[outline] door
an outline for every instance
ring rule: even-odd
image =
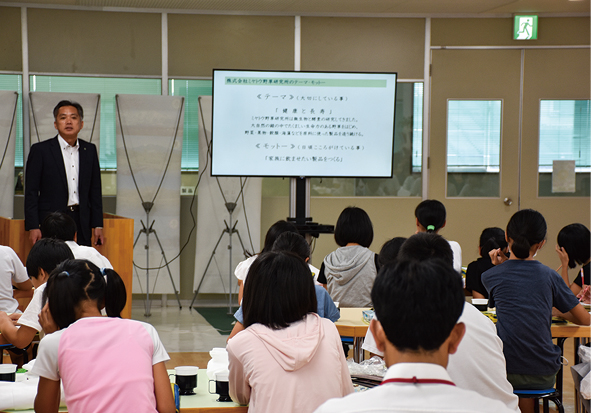
[[[537,259],[555,269],[561,264],[554,251],[558,231],[567,224],[578,222],[590,227],[588,111],[590,60],[589,49],[475,49],[445,49],[432,51],[431,128],[430,142],[429,197],[441,200],[446,206],[448,213],[447,226],[441,232],[445,237],[459,242],[463,249],[463,266],[478,257],[478,239],[481,231],[490,225],[505,228],[512,214],[520,209],[532,208],[542,212],[548,224],[547,245],[540,252]],[[581,127],[588,134],[580,137],[582,150],[573,149],[571,155],[561,155],[567,159],[578,156],[575,192],[553,192],[551,166],[539,165],[544,156],[559,159],[559,155],[541,155],[540,135],[549,122],[541,108],[561,102],[568,106],[586,107],[586,114],[579,115],[588,122]],[[480,153],[480,159],[465,159],[471,153]],[[496,154],[498,162],[490,161]]]

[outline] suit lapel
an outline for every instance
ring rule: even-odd
[[[64,162],[63,157],[57,136],[50,141],[51,154],[54,158],[55,164],[59,166],[57,168],[60,181],[67,187],[67,179],[65,170],[65,166]]]

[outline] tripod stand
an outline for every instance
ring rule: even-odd
[[[246,258],[245,248],[239,232],[236,228],[238,221],[237,221],[232,224],[232,216],[236,206],[236,202],[226,202],[225,205],[229,213],[229,224],[224,220],[225,227],[222,231],[214,247],[197,289],[196,290],[190,306],[192,308],[204,280],[208,269],[215,255],[218,246],[223,238],[224,234],[228,233],[229,239],[228,247],[229,253],[229,274],[228,297],[228,314],[233,314],[232,307],[232,287],[231,287],[233,278],[232,275],[232,235],[235,234],[237,235],[243,251]]]
[[[150,212],[154,204],[153,202],[142,202],[142,205],[146,213],[146,223],[149,224],[149,228],[141,219],[142,228],[138,233],[133,245],[134,249],[142,233],[146,235],[146,242],[145,246],[146,254],[146,290],[145,313],[144,315],[148,317],[151,316],[150,307],[150,295],[149,274],[150,268],[149,261],[150,253],[149,238],[150,234],[154,234],[158,244],[168,272],[179,307],[179,309],[182,309],[179,296],[169,267],[169,263],[167,259],[163,248],[157,233],[153,228],[155,221],[154,219],[150,224],[150,217],[149,219]]]

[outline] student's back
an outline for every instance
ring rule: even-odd
[[[503,351],[503,344],[499,338],[494,324],[471,304],[464,303],[463,311],[458,321],[466,324],[466,332],[455,354],[450,354],[447,369],[450,376],[458,387],[476,392],[482,395],[502,402],[510,409],[518,412],[518,399],[514,394],[511,386],[506,377],[506,366]],[[437,257],[451,267],[453,260],[453,254],[447,241],[437,234],[431,233],[419,233],[409,238],[407,242],[402,245],[399,256],[403,259],[414,259],[422,262]],[[383,352],[377,349],[373,335],[369,329],[363,345],[364,350],[383,356]]]
[[[552,341],[551,326],[552,308],[555,307],[579,324],[589,324],[589,314],[580,304],[558,273],[535,260],[535,256],[545,243],[546,231],[546,222],[540,213],[529,208],[515,213],[508,223],[506,233],[511,256],[507,261],[500,249],[491,251],[491,259],[496,266],[483,274],[482,280],[489,293],[489,305],[496,307],[498,333],[503,342],[503,348],[507,364],[507,377],[515,389],[546,389],[554,386],[556,374],[560,367],[560,350]],[[534,408],[531,399],[520,398],[520,407],[522,411],[530,411]]]
[[[354,207],[347,207],[341,213],[337,221],[334,238],[339,248],[335,251],[326,256],[321,267],[318,280],[321,284],[325,284],[332,299],[340,304],[340,307],[371,307],[371,289],[377,273],[378,267],[377,255],[368,249],[373,240],[373,229],[371,221],[368,215],[363,209]]]
[[[261,255],[251,266],[245,286],[243,305],[245,330],[240,332],[228,341],[230,395],[235,402],[249,405],[249,412],[311,412],[330,397],[341,397],[353,391],[352,385],[337,329],[331,321],[320,317],[316,313],[316,298],[311,275],[304,261],[296,255],[282,251],[273,251]]]

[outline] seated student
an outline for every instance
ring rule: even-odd
[[[489,254],[491,250],[500,248],[507,254],[507,243],[505,239],[505,233],[501,228],[495,227],[483,229],[479,241],[479,250],[480,258],[470,263],[467,268],[466,273],[466,289],[472,293],[473,298],[489,299],[488,292],[482,283],[481,278],[482,273],[493,267]]]
[[[272,251],[284,251],[293,253],[308,263],[310,255],[310,247],[307,241],[299,234],[292,232],[285,232],[279,236],[273,245]],[[321,317],[326,318],[334,322],[340,318],[340,314],[339,310],[334,303],[325,288],[320,285],[314,284],[316,294],[317,304],[317,314]],[[236,322],[228,340],[244,329],[243,322],[243,307],[241,305],[234,315]]]
[[[590,243],[591,235],[589,229],[581,224],[576,223],[568,225],[561,229],[558,235],[556,250],[561,262],[561,276],[574,294],[579,294],[584,285],[588,287],[591,282],[590,277],[590,252],[591,248]],[[572,283],[569,282],[568,273],[569,268],[575,268],[577,263],[582,266],[579,273]]]
[[[518,399],[506,377],[506,365],[503,353],[503,345],[497,334],[495,325],[471,304],[466,302],[459,320],[466,325],[466,333],[455,354],[450,355],[447,371],[457,386],[464,389],[475,391],[484,396],[501,401],[510,409],[515,412],[519,412],[518,405]],[[453,254],[448,242],[442,237],[436,234],[419,233],[409,238],[401,247],[397,259],[404,260],[426,261],[432,259],[439,259],[451,267],[453,262]],[[372,333],[369,329],[362,347],[366,350],[383,357],[383,353],[378,349]]]
[[[243,302],[245,329],[228,341],[227,348],[229,359],[229,387],[231,399],[241,404],[249,404],[249,413],[266,412],[311,412],[329,398],[344,396],[354,391],[336,327],[330,320],[319,317],[315,312],[317,305],[313,282],[309,269],[302,259],[291,253],[280,251],[272,251],[261,255],[251,265],[245,286]]]
[[[16,327],[10,318],[4,313],[0,313],[0,344],[10,343],[19,348],[23,348],[30,344],[37,332],[48,334],[56,330],[55,326],[48,326],[40,324],[39,317],[43,308],[42,301],[43,294],[49,275],[58,264],[67,259],[74,259],[73,255],[71,251],[63,241],[52,239],[41,239],[33,245],[27,258],[26,268],[35,290],[32,300],[18,320]]]
[[[47,238],[53,238],[65,241],[72,251],[76,259],[86,259],[92,262],[99,268],[113,268],[108,259],[101,254],[93,247],[78,245],[76,241],[77,235],[77,231],[76,224],[73,218],[61,212],[52,212],[47,215],[40,226],[42,237]]]
[[[294,224],[291,223],[284,220],[279,220],[270,227],[266,234],[263,248],[260,253],[251,256],[245,260],[241,261],[235,268],[234,273],[238,280],[239,288],[239,293],[238,302],[241,303],[243,298],[244,284],[250,267],[256,258],[262,253],[271,251],[273,244],[279,235],[285,232],[298,232]],[[317,268],[311,267],[315,269],[315,274],[319,273]]]
[[[449,355],[456,352],[467,327],[458,319],[464,308],[464,297],[461,278],[450,266],[437,259],[422,261],[401,261],[394,266],[386,266],[377,277],[372,292],[372,299],[378,320],[374,318],[370,325],[378,347],[384,354],[388,369],[381,386],[340,399],[331,399],[317,409],[316,413],[342,413],[386,411],[409,412],[512,412],[502,402],[485,397],[475,392],[456,386],[446,370]]]
[[[17,290],[26,291],[31,291],[33,287],[31,282],[28,277],[25,268],[20,259],[13,249],[7,246],[0,246],[0,311],[8,313],[21,313],[18,309],[19,303],[13,296],[13,284]]]
[[[339,302],[340,308],[353,307],[371,307],[371,290],[378,268],[377,255],[368,249],[373,240],[373,228],[372,223],[368,215],[363,209],[355,207],[347,207],[341,213],[336,224],[334,237],[339,248],[325,257],[321,267],[318,282],[327,286],[327,290],[334,301]]]
[[[545,243],[547,225],[543,215],[533,209],[525,209],[514,213],[507,226],[506,235],[511,254],[509,260],[499,249],[491,251],[491,260],[496,266],[483,274],[482,280],[489,293],[489,306],[496,307],[498,335],[503,342],[503,349],[507,364],[507,376],[514,389],[534,390],[552,388],[555,383],[556,375],[560,368],[560,348],[552,342],[551,323],[553,307],[565,314],[565,318],[582,325],[590,325],[590,316],[557,272],[533,259]],[[519,398],[521,412],[529,412],[534,410],[533,399]]]
[[[169,359],[155,329],[149,324],[133,320],[118,318],[126,300],[125,287],[119,275],[110,268],[102,271],[88,260],[66,260],[51,273],[45,291],[47,303],[43,311],[54,320],[60,330],[46,336],[40,341],[38,357],[31,372],[40,377],[35,404],[35,412],[57,412],[60,398],[60,380],[63,384],[66,404],[70,413],[117,412],[149,412],[172,413],[176,411],[170,383],[164,362]],[[101,317],[101,310],[104,306],[109,317]]]
[[[378,255],[378,260],[380,267],[387,265],[395,264],[397,259],[398,253],[401,247],[407,239],[403,237],[394,237],[384,243]]]
[[[438,200],[424,200],[416,207],[415,212],[417,233],[421,232],[434,233],[438,234],[442,228],[446,226],[446,210],[444,205]],[[462,270],[462,253],[460,245],[454,241],[448,241],[453,252],[453,266],[456,271],[461,274]]]

